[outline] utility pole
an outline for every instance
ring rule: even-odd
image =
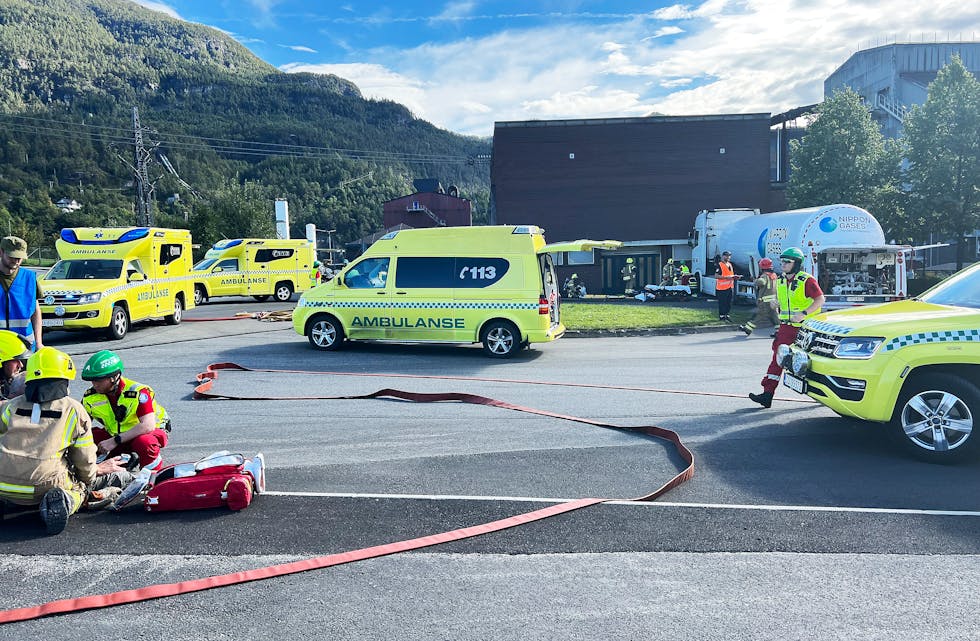
[[[134,174],[136,225],[148,227],[153,225],[153,198],[154,186],[148,178],[148,164],[151,158],[150,152],[144,147],[143,134],[139,119],[138,108],[133,106],[133,124],[135,143],[134,165],[132,166]]]

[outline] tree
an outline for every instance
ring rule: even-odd
[[[912,110],[905,122],[909,166],[907,177],[912,188],[914,208],[941,234],[957,238],[957,270],[968,260],[966,235],[980,228],[980,83],[966,68],[957,55],[939,71],[936,79],[930,84],[926,103]]]
[[[899,187],[900,147],[891,141],[886,141],[859,94],[848,88],[838,92],[819,106],[816,118],[801,141],[791,141],[791,162],[792,172],[787,189],[789,204],[795,208],[841,203],[853,204],[867,209],[876,216],[890,238],[906,228]]]

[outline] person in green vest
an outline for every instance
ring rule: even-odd
[[[816,279],[801,269],[805,254],[800,248],[790,247],[782,252],[780,256],[782,274],[776,282],[776,294],[778,302],[780,324],[772,345],[772,359],[762,383],[763,390],[761,394],[750,393],[748,398],[764,407],[769,409],[782,372],[782,367],[776,361],[776,353],[779,346],[792,344],[795,340],[800,327],[808,316],[819,313],[825,301],[824,295]]]
[[[161,469],[163,460],[161,451],[167,445],[171,422],[165,409],[156,399],[152,388],[123,377],[124,366],[121,357],[109,350],[101,350],[89,358],[82,371],[82,379],[91,382],[91,386],[84,394],[82,402],[94,422],[93,433],[99,451],[113,456],[124,453],[133,454],[138,457],[140,467],[147,470]]]

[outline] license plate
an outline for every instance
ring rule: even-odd
[[[863,302],[866,298],[862,296],[849,296],[845,298],[849,302]]]
[[[803,379],[799,378],[787,372],[784,373],[783,384],[792,390],[802,394],[806,394],[807,382]]]
[[[64,319],[56,318],[58,319],[42,319],[42,327],[60,327],[64,326]]]

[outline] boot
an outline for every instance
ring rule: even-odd
[[[764,392],[760,394],[750,393],[749,396],[750,399],[765,408],[770,408],[773,400],[774,393],[770,392]]]
[[[738,328],[740,331],[744,332],[746,336],[748,336],[752,334],[753,330],[753,328],[749,327],[746,325],[739,325]]]
[[[70,509],[69,502],[69,498],[66,492],[60,488],[54,488],[45,493],[40,504],[40,515],[46,526],[48,535],[57,535],[64,531],[67,525]]]

